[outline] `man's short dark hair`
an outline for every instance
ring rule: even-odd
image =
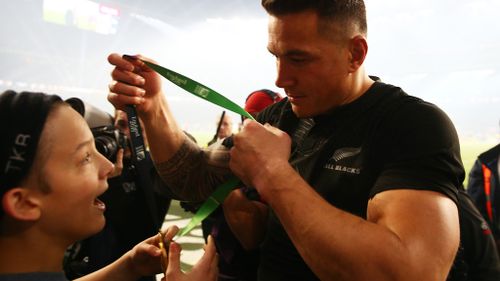
[[[328,22],[331,21],[338,22],[342,24],[355,23],[362,34],[367,34],[366,8],[363,0],[262,0],[262,5],[269,14],[275,16],[297,13],[309,10],[315,11],[320,19]]]

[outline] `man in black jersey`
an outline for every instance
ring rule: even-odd
[[[224,151],[204,151],[184,137],[171,112],[161,89],[160,77],[138,60],[124,59],[114,53],[107,58],[114,66],[108,98],[118,109],[129,102],[136,105],[150,138],[152,155],[160,174],[180,197],[193,200],[205,199],[231,172],[248,185],[255,188],[269,208],[269,216],[256,216],[251,203],[242,197],[239,209],[225,211],[227,216],[234,212],[245,212],[249,215],[246,221],[231,226],[244,246],[260,245],[261,255],[258,280],[446,280],[459,244],[459,225],[457,207],[457,190],[464,178],[456,131],[447,116],[435,106],[405,93],[399,88],[370,79],[363,66],[368,49],[365,5],[362,0],[261,0],[269,16],[269,32],[268,49],[276,58],[277,73],[276,84],[286,92],[288,98],[269,107],[258,115],[258,122],[246,120],[240,133],[236,133],[228,164],[227,157],[219,157]]]

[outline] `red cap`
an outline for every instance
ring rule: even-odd
[[[252,114],[256,114],[258,113],[268,106],[281,100],[282,98],[280,95],[269,90],[257,90],[259,91],[252,92],[247,98],[244,109],[248,112]]]

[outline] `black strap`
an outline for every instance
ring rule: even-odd
[[[210,145],[217,141],[218,139],[218,134],[225,117],[226,112],[225,109],[222,113],[218,123],[217,128],[213,137],[211,141],[209,141],[208,145]]]
[[[150,165],[151,161],[146,150],[142,133],[142,131],[136,111],[135,107],[131,105],[127,105],[125,108],[128,118],[128,123],[130,131],[130,136],[132,156],[132,164],[136,166],[137,176],[138,188],[142,188],[154,224],[156,228],[161,227],[162,222],[158,216],[156,200],[155,200],[151,175]]]

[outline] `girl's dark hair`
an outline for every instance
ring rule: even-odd
[[[3,197],[6,191],[19,185],[27,178],[33,168],[33,165],[37,157],[42,153],[39,148],[40,138],[44,127],[48,117],[53,108],[59,104],[63,104],[62,99],[58,96],[32,92],[24,92],[18,93],[12,90],[8,90],[0,94],[0,127],[3,131],[0,135],[0,200]],[[0,208],[0,220],[4,214],[3,208]]]

